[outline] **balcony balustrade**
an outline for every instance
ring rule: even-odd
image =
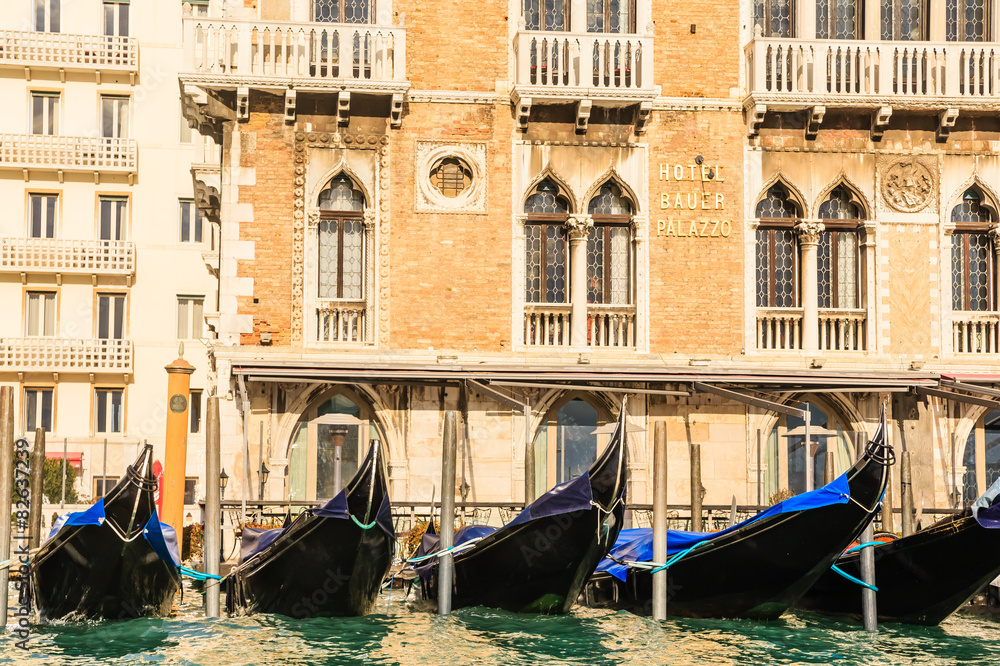
[[[636,309],[634,305],[621,305],[589,304],[587,308],[586,337],[585,346],[595,348],[623,348],[634,349],[636,345]],[[524,345],[529,346],[560,346],[569,347],[572,343],[572,306],[568,304],[526,304],[524,308]]]
[[[819,350],[834,352],[840,351],[861,352],[867,350],[867,343],[866,314],[865,310],[819,309]]]
[[[315,341],[320,344],[341,343],[364,343],[368,341],[367,322],[367,306],[365,301],[342,301],[322,300],[315,306]]]
[[[133,346],[131,340],[115,339],[70,339],[64,338],[34,337],[30,338],[0,338],[0,369],[18,372],[72,372],[87,373],[110,372],[132,374]]]
[[[595,347],[634,348],[636,344],[636,308],[631,305],[617,305],[589,304],[588,309],[588,346]]]
[[[952,322],[953,330],[952,349],[957,354],[995,354],[1000,353],[1000,313],[994,312],[954,312]]]
[[[756,348],[760,351],[779,351],[802,350],[802,323],[803,313],[801,309],[770,309],[757,311],[756,342]]]
[[[81,240],[29,238],[0,238],[0,272],[11,273],[47,273],[133,276],[135,271],[135,255],[134,244],[128,241]]]
[[[571,304],[526,304],[524,310],[524,344],[530,346],[569,346],[571,331]]]
[[[0,168],[12,168],[28,170],[49,170],[54,171],[135,174],[137,167],[137,144],[133,139],[42,135],[0,134]]]
[[[24,68],[43,68],[80,71],[128,72],[134,77],[138,70],[138,44],[134,37],[68,34],[63,33],[12,31],[0,31],[0,66]]]

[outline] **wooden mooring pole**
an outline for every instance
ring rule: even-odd
[[[697,532],[702,531],[702,501],[703,490],[701,472],[701,466],[700,443],[691,443],[690,448],[690,464],[691,468],[690,472],[691,484],[691,530]]]
[[[445,415],[443,434],[442,477],[442,494],[440,528],[440,551],[446,553],[439,558],[438,573],[438,615],[446,615],[451,613],[453,569],[453,555],[447,552],[454,546],[454,523],[457,441],[456,412],[448,411]]]
[[[29,512],[29,549],[34,549],[40,546],[42,518],[44,467],[45,457],[45,428],[36,428],[30,463],[29,498],[30,503]]]
[[[913,511],[914,507],[911,470],[911,451],[903,451],[901,459],[901,484],[902,536],[905,537],[913,533]]]
[[[668,545],[667,540],[667,476],[668,472],[667,459],[667,429],[665,420],[655,421],[654,436],[653,478],[654,492],[653,519],[653,561],[659,563],[666,562]],[[652,612],[654,620],[665,620],[667,616],[667,606],[668,570],[663,570],[653,574],[653,605]]]
[[[205,512],[206,512],[203,554],[205,574],[218,576],[220,571],[221,532],[220,443],[220,421],[218,396],[210,396],[207,400],[206,429],[206,475],[205,479],[206,497]],[[205,609],[206,617],[220,617],[220,581],[213,579],[206,580]]]
[[[824,484],[828,484],[833,482],[835,478],[835,454],[831,451],[827,451],[825,454],[824,477]]]
[[[876,594],[874,589],[875,583],[874,549],[871,545],[861,549],[860,556],[861,579],[868,585],[862,588],[862,608],[863,622],[865,630],[873,633],[877,631],[877,617]],[[873,522],[869,522],[863,531],[860,539],[861,543],[870,543],[874,541],[874,533]],[[867,443],[864,437],[859,437],[856,444],[858,458],[862,455]]]
[[[11,528],[11,503],[14,478],[14,432],[13,391],[10,386],[1,386],[0,391],[0,561],[8,561],[11,556],[10,550],[12,533]],[[0,632],[5,630],[8,616],[9,566],[4,566],[0,571]]]

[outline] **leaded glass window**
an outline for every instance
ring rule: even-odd
[[[587,250],[587,270],[588,290],[587,299],[589,303],[627,304],[631,303],[631,233],[630,222],[634,210],[632,204],[624,195],[620,187],[610,182],[604,184],[589,204],[588,211],[594,218],[594,226],[588,235]]]
[[[364,209],[364,196],[346,175],[340,174],[332,180],[330,184],[319,196],[320,220],[318,226],[318,272],[317,281],[319,298],[334,299],[360,300],[364,298],[365,246],[366,241],[363,220],[360,214]]]
[[[756,307],[775,308],[798,307],[798,257],[797,244],[794,232],[794,225],[800,216],[798,206],[791,199],[784,185],[774,184],[756,207],[756,215],[760,220],[756,235]]]
[[[792,37],[792,10],[793,4],[792,0],[754,0],[754,20],[755,26],[760,26],[765,37]]]
[[[566,233],[564,228],[569,212],[568,200],[562,196],[554,183],[547,179],[541,182],[527,199],[525,205],[525,212],[528,216],[525,231],[526,242],[525,273],[526,280],[525,299],[526,303],[567,303],[567,288]]]
[[[569,23],[569,3],[565,0],[523,0],[523,11],[527,30],[560,31],[567,31]]]
[[[925,4],[926,0],[882,0],[881,11],[881,39],[889,41],[920,41],[925,39],[927,10]]]
[[[368,0],[313,0],[313,21],[318,22],[361,24],[370,23],[372,5]]]
[[[587,32],[594,33],[616,33],[635,32],[634,19],[634,0],[587,0]]]
[[[983,204],[981,195],[974,187],[963,193],[962,201],[952,209],[951,218],[956,227],[952,237],[952,308],[959,311],[992,311],[994,307],[993,285],[994,279],[993,248],[987,232],[994,216]]]
[[[980,42],[987,41],[988,23],[988,6],[986,0],[946,0],[946,40],[951,41],[959,41]]]
[[[836,187],[819,208],[819,217],[823,219],[826,230],[820,235],[817,258],[818,307],[826,308],[854,309],[858,307],[860,287],[859,279],[860,267],[859,239],[857,225],[862,216],[861,208],[853,202],[850,191],[843,187]]]
[[[861,14],[859,4],[860,0],[817,0],[817,39],[859,39],[859,26]]]

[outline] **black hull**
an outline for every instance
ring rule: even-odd
[[[886,482],[887,466],[865,456],[857,462],[847,477],[854,501],[764,518],[703,545],[668,568],[668,615],[698,618],[742,618],[769,620],[778,618],[816,582],[873,517]],[[587,590],[585,603],[590,606],[623,609],[642,614],[650,614],[652,610],[652,574],[630,568],[625,583],[607,573],[596,576]]]
[[[122,619],[146,616],[168,616],[174,597],[180,586],[180,577],[175,568],[162,560],[143,537],[141,531],[153,513],[155,480],[149,471],[152,454],[148,447],[133,466],[133,470],[105,499],[105,522],[101,525],[87,525],[64,527],[51,539],[45,542],[34,557],[30,567],[32,597],[43,619]]]
[[[391,566],[396,541],[377,525],[365,530],[353,520],[324,517],[307,512],[299,517],[278,539],[235,569],[227,578],[227,610],[231,613],[273,613],[298,618],[321,616],[354,616],[368,614],[373,610],[383,581]],[[386,478],[376,442],[346,491],[349,512],[366,525],[375,520],[375,515],[387,494]]]
[[[964,604],[1000,573],[1000,530],[982,528],[972,516],[945,520],[912,535],[875,547],[875,584],[878,589],[876,603],[879,622],[899,622],[924,625],[937,625]],[[797,604],[799,608],[861,619],[861,587],[829,570]],[[858,552],[838,559],[837,566],[847,573],[860,578],[860,560]]]
[[[608,446],[589,471],[594,505],[591,509],[534,519],[529,522],[505,527],[489,535],[473,547],[454,556],[452,607],[483,606],[518,612],[545,613],[566,613],[576,601],[598,565],[614,544],[623,524],[624,500],[627,482],[627,456],[624,409],[619,419],[619,427]],[[421,588],[424,599],[437,602],[437,565]]]

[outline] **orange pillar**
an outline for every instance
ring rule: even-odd
[[[168,374],[168,408],[166,420],[166,453],[163,467],[162,498],[162,512],[161,521],[173,527],[179,536],[183,531],[183,506],[186,466],[190,376],[196,369],[183,358],[183,347],[180,347],[180,357],[165,367]]]

